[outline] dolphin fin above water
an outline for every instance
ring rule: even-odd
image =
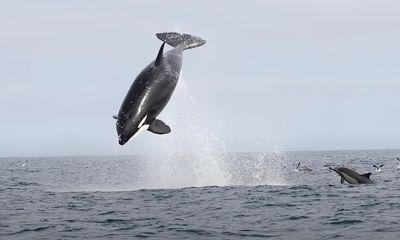
[[[361,174],[361,176],[363,176],[369,179],[370,179],[371,173],[364,173],[366,174]]]
[[[159,119],[155,119],[151,124],[148,129],[148,131],[149,131],[156,134],[166,134],[171,132],[171,131],[170,127],[160,120]]]
[[[164,49],[165,43],[164,41],[160,48],[154,65],[157,66],[159,66],[162,62]]]

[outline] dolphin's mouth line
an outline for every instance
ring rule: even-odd
[[[335,172],[340,176],[342,176],[340,173],[340,172],[333,168],[329,167],[329,169]]]

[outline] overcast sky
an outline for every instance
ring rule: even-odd
[[[160,146],[193,148],[202,150],[204,144],[218,145],[225,151],[268,150],[272,145],[284,150],[377,149],[400,148],[400,1],[337,0],[327,1],[147,1],[84,1],[34,1],[0,0],[0,156],[89,155],[118,154],[143,154],[156,151]],[[155,32],[176,31],[198,35],[207,40],[207,45],[185,52],[181,79],[172,99],[159,117],[173,129],[170,135],[160,136],[145,132],[123,146],[118,146],[115,121],[111,116],[116,113],[134,78],[156,55],[161,43],[155,36]]]

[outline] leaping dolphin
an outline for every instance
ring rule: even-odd
[[[342,167],[337,168],[333,168],[329,167],[330,170],[335,171],[340,177],[341,175],[341,184],[345,183],[343,182],[345,181],[351,184],[372,184],[374,183],[370,178],[371,173],[360,174],[348,168]]]
[[[124,145],[130,138],[139,132],[146,129],[155,134],[169,134],[171,130],[169,126],[157,118],[168,102],[177,84],[179,77],[182,63],[183,51],[187,49],[198,47],[206,43],[206,41],[198,37],[186,34],[180,34],[173,31],[168,33],[157,33],[156,36],[163,42],[158,52],[156,59],[140,72],[130,88],[120,108],[118,115],[113,117],[117,119],[116,124],[117,132],[120,145]],[[164,54],[164,44],[166,43],[174,48]]]

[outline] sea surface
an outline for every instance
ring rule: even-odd
[[[141,238],[156,239],[318,239],[400,239],[400,171],[396,157],[400,155],[400,150],[350,151],[223,154],[203,157],[189,156],[128,156],[0,158],[0,239],[137,239]],[[344,165],[361,173],[372,172],[373,185],[357,185],[341,184],[337,174],[328,170],[329,166],[340,166]],[[309,172],[297,171],[295,166],[298,162],[314,171]],[[375,172],[372,164],[384,164],[381,172]]]

